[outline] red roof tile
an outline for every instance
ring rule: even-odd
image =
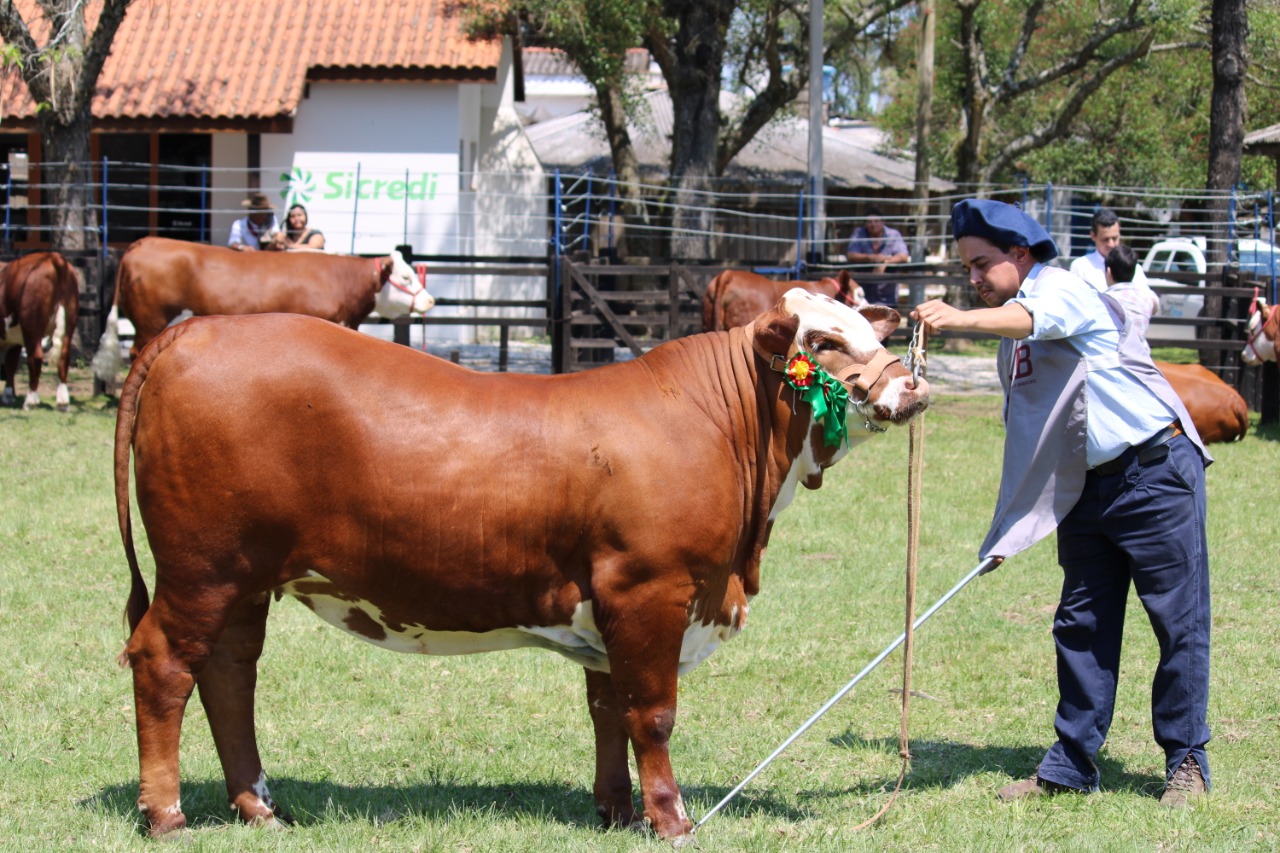
[[[455,0],[301,0],[291,3],[264,1],[243,4],[219,0],[135,0],[121,25],[99,80],[92,108],[96,120],[122,120],[167,117],[201,120],[271,119],[293,117],[308,80],[495,80],[502,45],[496,40],[470,41]],[[29,124],[35,104],[15,71],[0,82],[0,132],[16,123]],[[48,27],[42,16],[36,21],[36,0],[17,0],[16,4],[39,45],[46,42]],[[96,23],[102,0],[88,0],[90,32]]]

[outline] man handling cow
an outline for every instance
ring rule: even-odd
[[[1161,804],[1179,806],[1209,787],[1207,714],[1210,618],[1204,469],[1210,460],[1182,403],[1158,370],[1118,303],[1066,271],[1045,266],[1059,252],[1042,226],[1016,207],[996,201],[968,199],[953,207],[951,228],[970,281],[988,308],[962,311],[935,299],[922,304],[911,314],[930,330],[981,331],[1001,336],[998,360],[1004,387],[1005,444],[1002,477],[995,515],[979,556],[1007,557],[1027,548],[1057,528],[1059,561],[1065,577],[1053,626],[1060,698],[1054,723],[1058,737],[1030,778],[1005,786],[998,794],[1004,800],[1097,789],[1100,775],[1094,760],[1112,721],[1129,584],[1134,584],[1160,644],[1160,656],[1151,693],[1154,737],[1165,752],[1167,782]]]

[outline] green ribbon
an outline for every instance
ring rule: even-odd
[[[788,363],[784,376],[785,380],[811,408],[815,419],[824,426],[824,439],[827,445],[837,447],[843,442],[847,444],[846,412],[850,396],[845,385],[820,366],[814,356],[800,350]],[[806,385],[797,384],[791,372],[791,368],[797,358],[803,356],[810,362],[812,380]]]

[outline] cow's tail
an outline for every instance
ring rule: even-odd
[[[118,404],[114,454],[114,473],[116,504],[119,528],[131,576],[131,588],[124,613],[131,636],[149,608],[149,593],[139,567],[131,526],[129,474],[130,454],[134,436],[139,394],[153,363],[173,339],[183,330],[179,327],[167,331],[145,348],[135,361],[121,388]],[[121,667],[130,666],[127,651],[122,651],[117,660]]]
[[[68,322],[66,305],[59,301],[55,309],[55,323],[51,347],[46,360],[47,364],[54,366],[60,365],[63,353],[69,346],[67,338],[67,330]]]
[[[114,387],[117,375],[123,366],[123,360],[120,350],[118,322],[118,306],[113,304],[104,324],[104,328],[91,363],[94,376],[109,390]]]

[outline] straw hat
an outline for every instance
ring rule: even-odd
[[[274,208],[266,194],[259,192],[254,192],[246,199],[241,202],[242,206],[246,208],[250,211],[273,211]]]

